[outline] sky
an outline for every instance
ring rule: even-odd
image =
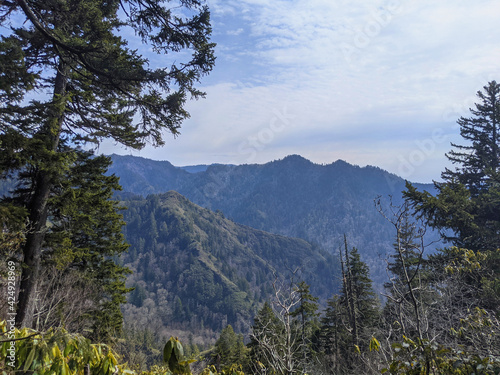
[[[215,163],[236,164],[266,163],[293,154],[298,154],[316,163],[328,164],[340,159],[359,166],[374,165],[414,182],[429,182],[439,180],[441,171],[449,164],[444,154],[451,150],[451,142],[463,144],[456,121],[461,116],[470,117],[469,109],[477,101],[476,92],[492,80],[500,80],[500,5],[499,1],[423,0],[236,0],[208,0],[213,28],[212,41],[216,43],[216,65],[210,75],[203,78],[199,88],[207,93],[206,98],[186,103],[192,117],[183,123],[180,137],[165,134],[166,145],[160,148],[146,147],[137,153],[107,141],[100,146],[99,153],[133,155],[158,160],[167,160],[178,166]],[[152,62],[160,57],[150,56]]]

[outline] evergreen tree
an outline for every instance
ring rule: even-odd
[[[460,127],[460,135],[469,143],[465,145],[452,144],[456,149],[449,152],[447,156],[452,163],[458,165],[455,171],[446,168],[442,175],[443,179],[448,182],[456,181],[466,186],[472,197],[478,196],[483,190],[487,190],[493,176],[497,176],[500,171],[500,85],[495,81],[490,81],[484,88],[484,92],[478,91],[477,96],[480,100],[475,109],[469,109],[473,117],[467,118],[461,117],[457,122]]]
[[[301,341],[303,356],[303,363],[307,363],[308,352],[310,351],[310,339],[314,330],[314,319],[318,316],[317,312],[318,308],[318,298],[311,295],[308,284],[302,281],[295,287],[299,297],[299,305],[297,309],[291,313],[291,317],[300,317],[301,337]]]
[[[351,356],[352,348],[348,330],[346,328],[348,325],[346,308],[340,302],[339,295],[335,295],[327,301],[327,307],[321,320],[321,324],[320,347],[327,367],[332,367],[332,373],[341,373],[341,369],[349,362],[348,358]]]
[[[321,343],[325,352],[327,365],[335,367],[337,373],[347,370],[353,372],[361,370],[355,370],[359,363],[359,359],[354,352],[367,349],[371,337],[375,334],[379,318],[379,301],[373,290],[368,267],[360,258],[358,250],[354,247],[348,250],[347,238],[344,238],[344,255],[340,250],[340,257],[342,269],[343,284],[340,295],[336,295],[328,301],[328,305],[321,323]]]
[[[251,363],[253,367],[252,371],[255,372],[259,369],[259,362],[265,368],[271,368],[267,352],[263,345],[265,342],[272,346],[277,346],[280,341],[282,341],[282,333],[279,327],[279,321],[269,303],[266,301],[255,317],[253,326],[252,326],[249,346]]]
[[[345,258],[340,252],[340,257],[342,268],[343,284],[340,297],[340,303],[344,308],[347,314],[348,325],[352,340],[352,344],[358,346],[360,345],[361,338],[365,338],[366,332],[375,325],[379,315],[379,301],[373,290],[368,267],[360,258],[358,250],[354,247],[348,251],[348,247],[346,237],[344,242]]]
[[[426,319],[426,312],[424,306],[430,296],[430,290],[426,288],[423,269],[424,265],[423,255],[424,251],[423,238],[425,231],[417,226],[411,215],[409,206],[406,202],[395,214],[394,225],[397,231],[394,249],[387,267],[391,275],[390,281],[384,284],[387,294],[388,300],[384,308],[384,314],[385,318],[393,328],[401,336],[422,338],[422,321]]]
[[[309,286],[306,282],[302,281],[295,287],[299,297],[299,304],[298,308],[294,310],[291,314],[291,316],[296,317],[300,317],[301,324],[302,328],[305,328],[307,322],[317,316],[316,312],[318,308],[318,298],[312,295],[311,295]]]
[[[395,251],[390,256],[390,260],[388,264],[388,269],[392,275],[390,284],[385,284],[385,287],[390,289],[393,283],[400,285],[403,282],[405,270],[405,268],[412,278],[419,267],[420,267],[422,259],[422,255],[420,246],[421,234],[417,232],[417,229],[414,222],[411,221],[411,217],[408,211],[402,216],[398,233],[393,247]]]
[[[480,100],[475,109],[471,109],[473,117],[469,118],[461,117],[458,121],[462,137],[469,143],[464,146],[453,145],[458,149],[451,152],[446,156],[458,167],[453,171],[447,169],[442,174],[443,182],[434,182],[437,192],[435,196],[426,191],[420,192],[408,182],[404,197],[420,216],[424,218],[430,226],[441,231],[443,237],[457,248],[445,249],[432,259],[434,275],[441,274],[441,284],[447,285],[443,280],[447,279],[446,270],[461,262],[460,258],[473,256],[485,257],[491,261],[483,263],[481,273],[488,276],[478,278],[469,273],[463,273],[462,283],[469,284],[462,288],[475,305],[496,309],[500,306],[500,298],[490,298],[500,286],[500,267],[498,261],[498,252],[500,248],[500,186],[499,153],[500,85],[493,81],[476,94]],[[473,251],[476,255],[466,255],[468,251]],[[456,295],[459,300],[465,297]]]
[[[499,294],[500,288],[500,172],[499,135],[500,103],[500,85],[493,81],[485,86],[483,91],[477,93],[479,101],[471,111],[472,117],[468,118],[462,117],[458,120],[461,135],[466,142],[465,146],[453,144],[454,149],[447,156],[450,161],[456,165],[455,170],[446,169],[442,174],[443,183],[434,182],[437,193],[435,196],[426,191],[421,192],[408,183],[403,197],[430,226],[440,230],[444,239],[450,242],[453,246],[444,249],[426,260],[426,266],[432,286],[441,296],[432,313],[426,312],[426,317],[436,332],[432,333],[433,340],[438,337],[455,350],[462,352],[463,348],[468,348],[473,356],[485,357],[491,355],[490,349],[498,333],[498,321],[494,318],[490,320],[484,316],[498,317],[500,302]],[[449,333],[461,331],[460,336]],[[461,332],[471,329],[466,336]]]
[[[495,250],[500,248],[500,182],[500,155],[499,151],[500,143],[499,129],[500,109],[500,85],[493,81],[484,87],[484,92],[479,91],[477,95],[480,100],[476,105],[476,109],[470,109],[473,117],[469,118],[462,117],[458,120],[461,135],[469,143],[465,145],[452,145],[457,149],[452,151],[446,156],[457,166],[454,171],[447,169],[442,173],[443,182],[434,182],[437,193],[436,197],[427,191],[421,192],[417,191],[411,184],[407,183],[407,189],[403,194],[421,216],[425,217],[429,225],[442,231],[443,237],[457,246],[476,251],[481,250]]]
[[[17,206],[26,210],[25,218],[29,229],[22,247],[23,263],[18,308],[17,321],[20,326],[32,327],[35,308],[36,286],[40,279],[42,254],[47,246],[46,234],[51,231],[47,221],[53,214],[52,198],[64,181],[77,157],[75,149],[68,146],[84,143],[98,144],[102,139],[109,138],[128,147],[141,148],[149,141],[154,145],[163,145],[162,131],[166,129],[177,135],[180,124],[188,115],[183,106],[188,96],[196,98],[204,95],[194,87],[202,76],[210,71],[214,63],[213,44],[209,43],[210,27],[208,9],[197,0],[181,1],[178,5],[166,1],[140,0],[99,2],[94,0],[20,0],[3,2],[0,6],[0,21],[3,27],[8,25],[11,17],[22,15],[26,19],[0,40],[0,105],[0,172],[4,178],[22,171],[23,191],[18,191],[16,197]],[[131,27],[143,43],[158,54],[170,56],[164,59],[167,66],[150,68],[148,60],[127,46],[127,41],[119,36],[119,29]],[[177,63],[176,51],[185,57],[185,50],[193,53],[185,62]]]
[[[111,161],[105,156],[92,157],[92,152],[74,151],[75,158],[58,185],[53,187],[49,199],[50,225],[45,234],[41,257],[41,263],[44,269],[51,269],[65,277],[60,280],[72,280],[72,285],[61,285],[45,278],[51,274],[46,272],[38,279],[38,289],[43,291],[45,296],[60,294],[60,298],[52,298],[50,302],[39,296],[34,309],[38,329],[47,329],[46,322],[59,325],[48,315],[57,309],[60,324],[70,327],[69,319],[78,320],[78,326],[97,340],[106,341],[115,333],[121,329],[122,319],[120,304],[126,302],[125,295],[129,290],[125,286],[125,277],[130,270],[118,265],[115,261],[128,247],[121,232],[123,223],[118,202],[112,200],[113,192],[119,188],[117,177],[104,175]],[[10,201],[21,205],[30,191],[30,183],[25,183]],[[78,317],[74,317],[70,308],[78,298],[85,298],[78,312]],[[61,288],[74,288],[71,295],[61,292]],[[29,176],[28,172],[20,174]]]
[[[210,363],[217,366],[218,371],[228,370],[233,365],[247,366],[248,360],[248,351],[243,342],[243,335],[235,333],[231,325],[227,325],[222,331],[219,338],[216,343],[215,346]]]
[[[121,331],[122,319],[120,305],[126,302],[126,293],[130,290],[125,287],[125,277],[131,271],[115,262],[128,247],[121,230],[124,223],[118,211],[122,209],[116,201],[112,200],[114,191],[121,189],[116,176],[106,176],[105,174],[111,162],[109,158],[102,156],[93,158],[90,152],[79,153],[66,179],[66,184],[56,196],[53,203],[55,209],[51,218],[53,224],[45,243],[52,249],[58,249],[58,244],[67,242],[59,238],[51,239],[54,234],[66,236],[72,245],[74,257],[68,267],[79,271],[95,287],[94,306],[86,315],[92,320],[92,335],[96,340],[107,341],[116,332]],[[60,255],[48,253],[52,261],[59,261]],[[52,245],[48,242],[54,240]]]
[[[350,253],[350,262],[352,270],[351,272],[353,279],[353,290],[356,301],[356,310],[359,315],[358,321],[361,322],[361,335],[365,337],[370,337],[373,332],[373,328],[377,325],[379,314],[379,300],[373,289],[372,282],[369,275],[369,269],[365,262],[361,261],[359,251],[353,247]]]

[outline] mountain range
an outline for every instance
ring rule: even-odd
[[[376,209],[374,202],[379,196],[385,207],[402,204],[401,192],[405,189],[405,180],[376,167],[359,167],[341,160],[325,165],[315,164],[300,156],[293,155],[266,164],[234,165],[215,165],[178,168],[167,161],[155,161],[138,157],[112,155],[113,164],[108,172],[118,175],[124,191],[143,196],[175,190],[196,204],[214,211],[220,211],[233,221],[261,230],[285,236],[300,238],[318,245],[330,253],[337,254],[345,235],[351,245],[357,247],[363,259],[368,265],[376,285],[382,285],[387,276],[385,259],[392,249],[396,233],[394,228]],[[419,190],[433,191],[433,184],[415,184]]]

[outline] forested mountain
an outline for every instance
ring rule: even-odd
[[[341,245],[345,234],[351,244],[359,249],[362,257],[368,264],[376,284],[381,285],[386,279],[386,254],[391,248],[396,234],[393,227],[377,212],[373,200],[380,195],[388,206],[391,195],[395,204],[401,204],[401,192],[405,187],[405,180],[376,167],[358,167],[340,160],[328,165],[317,165],[295,154],[263,165],[243,165],[237,166],[213,165],[197,173],[190,173],[165,161],[155,161],[137,157],[113,155],[110,171],[118,176],[125,192],[131,192],[145,196],[150,194],[176,190],[193,202],[209,209],[222,211],[226,216],[239,223],[263,230],[287,236],[298,237],[321,245],[324,249],[336,253]],[[415,184],[421,190],[433,191],[433,185]]]
[[[128,284],[136,289],[129,295],[129,302],[123,309],[127,326],[142,329],[148,329],[158,333],[187,337],[189,332],[199,337],[198,342],[215,337],[215,333],[230,324],[240,332],[248,331],[252,316],[265,300],[269,300],[273,291],[272,284],[276,277],[290,278],[292,270],[300,269],[294,276],[296,282],[303,280],[309,284],[313,293],[325,301],[338,287],[338,263],[334,257],[301,239],[294,239],[268,233],[235,223],[225,218],[221,212],[215,213],[194,204],[176,192],[171,191],[160,195],[151,195],[147,198],[140,197],[125,202],[129,209],[124,212],[126,238],[132,247],[122,260],[134,273],[128,277]]]

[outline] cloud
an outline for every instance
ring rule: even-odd
[[[244,29],[243,28],[239,28],[235,30],[228,30],[227,33],[228,35],[237,36],[243,33],[244,31]]]
[[[395,173],[401,173],[401,161],[419,150],[417,143],[432,139],[433,130],[441,129],[446,136],[424,155],[426,160],[414,164],[413,176],[422,181],[437,179],[446,162],[444,155],[450,148],[449,141],[460,141],[455,121],[473,104],[475,92],[492,79],[500,79],[500,55],[498,19],[500,15],[500,3],[493,1],[436,1],[378,0],[372,2],[339,0],[263,0],[217,1],[210,0],[214,26],[214,41],[218,43],[216,69],[203,83],[208,98],[188,104],[192,118],[184,123],[181,137],[168,141],[165,149],[142,151],[143,156],[167,159],[179,164],[221,162],[234,163],[263,162],[282,157],[289,153],[299,153],[317,162],[331,162],[339,158],[361,165],[376,164]],[[284,111],[289,117],[285,126],[276,119],[277,114]]]

